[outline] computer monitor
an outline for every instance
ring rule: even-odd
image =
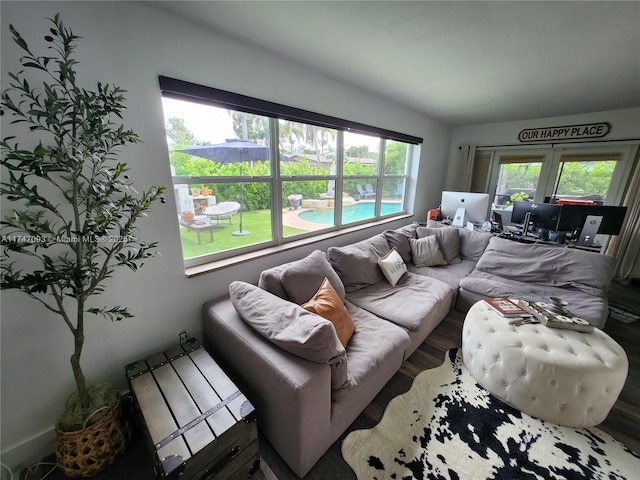
[[[570,232],[580,232],[584,226],[584,224],[588,215],[602,217],[597,233],[609,235],[619,235],[626,215],[627,207],[616,206],[582,205],[563,205],[557,227],[557,231]]]
[[[480,224],[487,221],[490,202],[490,195],[485,193],[458,192],[450,191],[443,191],[441,201],[441,216],[444,218],[453,218],[459,208],[464,208],[467,221],[474,223]]]
[[[556,230],[557,225],[562,207],[555,204],[527,202],[525,201],[516,201],[513,205],[511,220],[512,223],[524,225],[525,234],[528,229],[529,223],[533,223],[534,227],[549,230]]]

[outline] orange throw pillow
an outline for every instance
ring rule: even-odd
[[[331,284],[328,278],[325,277],[320,287],[312,299],[301,306],[306,310],[316,314],[330,321],[334,326],[339,340],[345,349],[356,327],[341,299]]]

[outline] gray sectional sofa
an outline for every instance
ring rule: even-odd
[[[296,474],[302,478],[340,436],[452,308],[465,310],[476,301],[487,296],[511,296],[546,301],[550,295],[563,297],[576,312],[599,328],[604,325],[608,310],[606,296],[613,270],[613,258],[599,254],[544,245],[524,245],[484,233],[450,227],[432,221],[425,226],[416,223],[394,230],[389,230],[352,245],[328,248],[327,252],[316,251],[301,260],[274,267],[261,273],[257,286],[241,282],[231,283],[229,298],[214,300],[202,306],[204,345],[257,408],[260,430]],[[315,294],[325,279],[330,282],[356,327],[346,347],[342,345],[331,322],[300,307]],[[436,236],[442,259],[437,266],[418,266],[413,265],[415,240]],[[408,269],[393,287],[383,274],[377,261],[394,247]]]

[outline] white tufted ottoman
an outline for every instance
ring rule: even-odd
[[[623,348],[601,330],[596,329],[591,333],[583,333],[567,330],[550,328],[541,324],[509,325],[509,321],[490,312],[483,302],[478,302],[468,311],[463,327],[462,351],[464,365],[477,382],[497,397],[526,414],[561,425],[580,427],[597,425],[605,419],[624,385],[628,370],[628,360]]]

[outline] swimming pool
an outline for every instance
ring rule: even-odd
[[[342,223],[349,223],[367,219],[374,217],[375,211],[375,203],[366,202],[364,203],[357,203],[352,206],[344,207],[342,213]],[[334,213],[333,209],[319,209],[306,211],[299,214],[299,218],[306,221],[329,225],[334,225]],[[381,215],[385,215],[402,211],[402,203],[398,202],[383,202],[381,205]]]

